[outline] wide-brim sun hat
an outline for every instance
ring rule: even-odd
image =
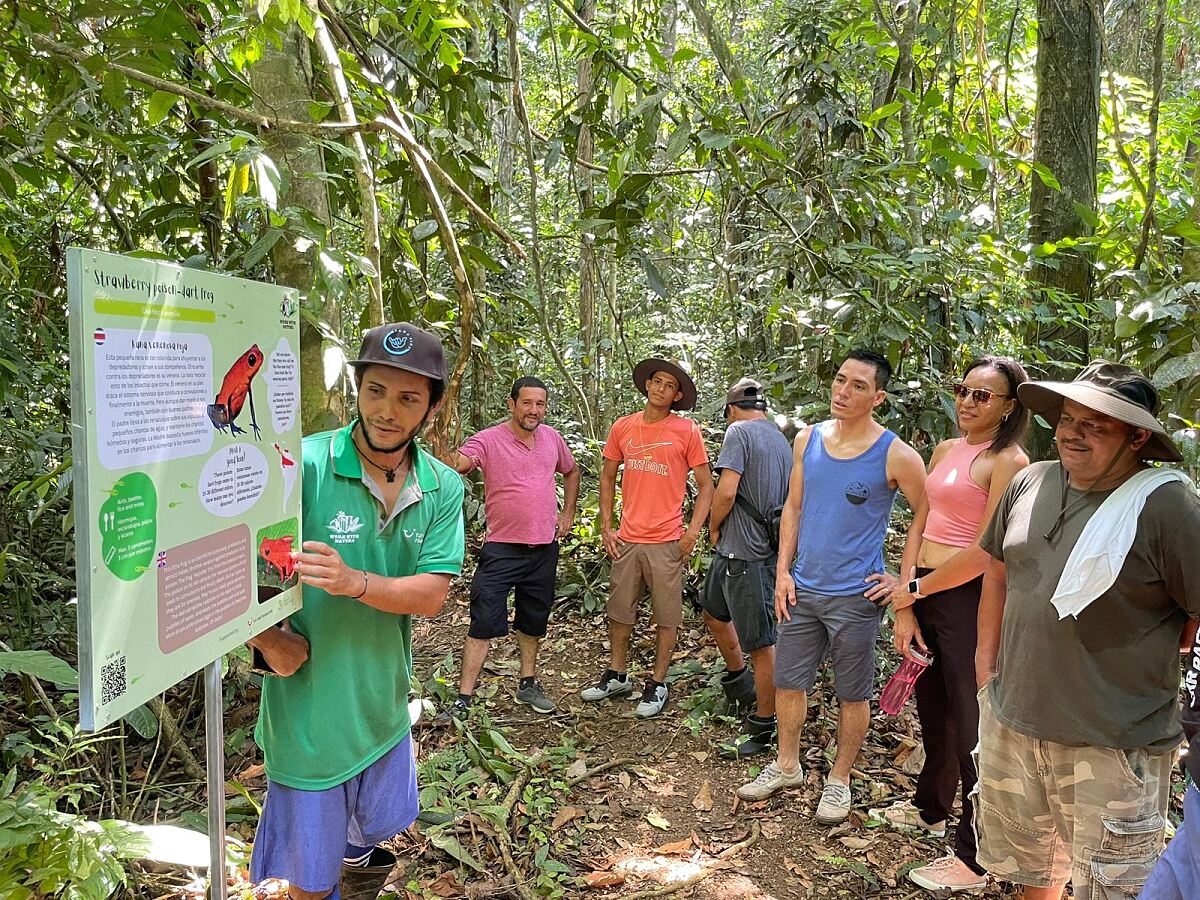
[[[683,396],[671,404],[671,409],[682,411],[694,409],[697,397],[697,389],[691,377],[678,363],[658,358],[649,358],[641,361],[634,367],[632,375],[634,385],[643,396],[647,395],[646,382],[650,380],[656,372],[665,372],[673,376],[680,385],[679,389]]]
[[[1029,381],[1018,386],[1018,398],[1027,408],[1043,417],[1052,427],[1056,426],[1061,413],[1064,399],[1069,399],[1081,405],[1136,427],[1151,431],[1151,437],[1139,451],[1140,459],[1169,462],[1182,462],[1182,455],[1156,417],[1161,405],[1157,390],[1144,375],[1130,367],[1101,360],[1091,362],[1072,382],[1044,381]]]

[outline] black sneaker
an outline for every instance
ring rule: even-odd
[[[720,745],[721,755],[727,758],[742,759],[757,755],[766,751],[775,743],[777,734],[777,724],[774,715],[768,719],[761,719],[755,715],[751,715],[747,719],[742,732],[733,742]]]
[[[458,697],[436,717],[436,722],[441,725],[447,725],[453,720],[464,720],[469,716],[471,705],[470,701],[465,701],[460,697]]]
[[[556,709],[555,704],[546,696],[542,687],[536,679],[531,679],[527,685],[518,687],[515,697],[518,702],[531,706],[536,713],[547,714],[553,713]]]
[[[659,714],[667,703],[668,695],[668,690],[665,684],[660,684],[652,680],[648,679],[642,696],[635,713],[638,717],[645,718],[653,717]]]
[[[633,689],[633,684],[627,673],[619,674],[610,669],[605,671],[595,685],[581,691],[581,697],[584,701],[595,702],[611,697],[632,695]]]

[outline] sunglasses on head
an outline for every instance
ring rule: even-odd
[[[973,389],[961,383],[953,384],[951,388],[954,395],[960,400],[964,400],[970,397],[976,404],[983,405],[989,403],[993,398],[998,397],[1005,399],[1010,399],[1012,395],[1002,394],[989,390],[977,388]]]

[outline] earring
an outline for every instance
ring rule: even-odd
[[[1002,423],[1003,424],[1007,422],[1010,416],[1010,413],[1005,413],[1002,417],[1001,421]]]

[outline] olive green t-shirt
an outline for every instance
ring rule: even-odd
[[[1181,671],[1178,643],[1186,617],[1200,617],[1200,498],[1184,484],[1171,482],[1151,492],[1140,515],[1134,542],[1114,585],[1078,615],[1060,620],[1051,600],[1069,555],[1085,525],[1111,491],[1086,493],[1068,488],[1064,523],[1052,540],[1045,540],[1061,508],[1065,473],[1058,462],[1040,462],[1027,467],[1013,479],[980,542],[983,549],[1006,565],[1007,586],[997,676],[989,688],[992,705],[1000,722],[1028,736],[1067,745],[1168,750],[1182,739],[1178,695]]]
[[[310,658],[289,677],[265,676],[256,740],[263,749],[267,776],[276,783],[304,790],[324,790],[340,784],[367,768],[398,744],[410,730],[407,708],[411,668],[411,616],[382,612],[357,601],[305,585],[302,608],[290,617],[291,627],[310,642]],[[385,518],[367,483],[348,428],[309,436],[303,441],[303,539],[323,542],[337,550],[350,567],[391,578],[428,573],[459,574],[464,556],[463,485],[460,476],[415,445],[414,464],[390,516]]]

